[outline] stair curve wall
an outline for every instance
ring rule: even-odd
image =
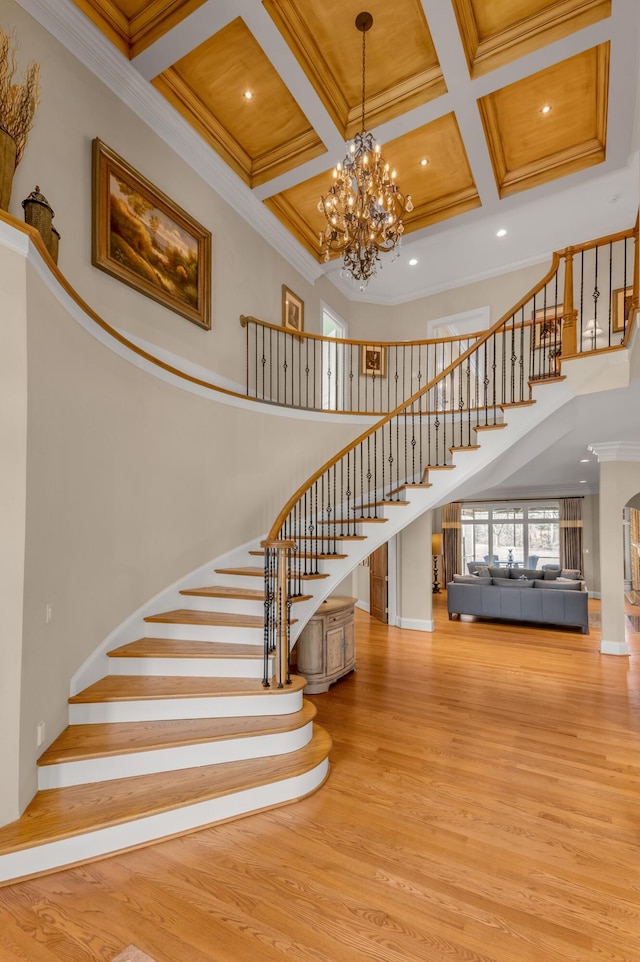
[[[26,506],[23,632],[16,625],[2,658],[17,665],[11,687],[20,694],[20,716],[5,704],[5,776],[0,793],[0,820],[15,819],[35,792],[35,759],[65,725],[70,681],[77,669],[119,623],[176,578],[267,529],[270,517],[291,489],[324,457],[358,433],[362,424],[315,418],[245,403],[245,408],[224,403],[224,397],[191,393],[155,377],[119,356],[80,327],[62,299],[55,297],[29,261],[0,244],[0,257],[7,256],[6,286],[2,297],[19,305],[3,323],[16,324],[13,358],[4,361],[17,372],[19,347],[26,336],[27,366],[19,389],[28,394]],[[18,389],[5,379],[1,391],[4,411],[10,411]],[[38,746],[35,732],[42,721],[47,729],[44,744]],[[18,479],[20,466],[7,455],[7,468]]]

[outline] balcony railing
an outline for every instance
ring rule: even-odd
[[[496,394],[509,403],[508,395],[516,396],[515,381],[557,376],[561,357],[619,347],[624,343],[634,292],[635,233],[631,230],[555,253],[552,269],[531,298],[524,303],[485,341],[485,332],[427,340],[399,342],[365,341],[299,333],[247,316],[240,317],[246,332],[246,396],[268,403],[309,410],[375,414],[387,414],[454,366],[439,382],[440,402],[453,398],[474,409],[486,407]],[[477,343],[479,347],[466,373],[464,387],[459,386],[460,370],[454,374],[455,364]],[[493,384],[493,373],[506,381],[501,385]]]

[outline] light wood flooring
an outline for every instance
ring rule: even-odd
[[[386,628],[357,611],[357,671],[312,700],[334,743],[329,780],[316,794],[292,805],[0,890],[0,962],[107,962],[132,943],[160,962],[563,962],[640,962],[640,635],[630,629],[631,657],[600,656],[598,627],[585,636],[577,631],[447,620],[443,595],[437,597],[437,630],[432,635]]]

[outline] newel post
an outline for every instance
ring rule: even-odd
[[[293,540],[268,540],[260,542],[265,551],[265,599],[264,644],[264,666],[263,685],[270,688],[271,680],[269,668],[270,657],[275,653],[275,661],[273,677],[278,688],[282,688],[286,684],[291,684],[289,654],[290,656],[290,628],[288,588],[288,568],[289,552],[295,548],[296,544]]]
[[[577,353],[577,309],[574,309],[573,296],[574,289],[573,276],[573,247],[568,247],[564,252],[565,263],[564,296],[562,320],[562,355],[566,357]]]

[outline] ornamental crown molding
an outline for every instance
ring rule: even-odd
[[[596,442],[588,445],[588,450],[596,455],[599,462],[608,461],[640,462],[640,443],[618,442]]]

